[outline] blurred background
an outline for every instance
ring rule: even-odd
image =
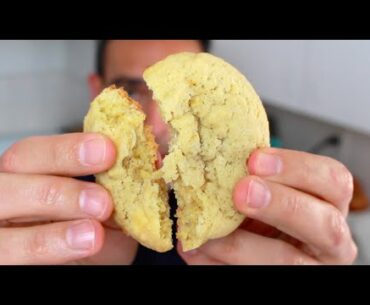
[[[370,192],[370,41],[302,40],[267,40],[229,41],[213,40],[211,52],[222,57],[238,68],[251,82],[265,104],[270,120],[273,146],[307,151],[330,156],[340,160],[351,170],[355,178],[355,193],[349,217],[349,222],[359,249],[359,254],[356,264],[370,264],[370,213],[367,208],[368,196]],[[76,130],[81,124],[90,102],[87,84],[87,75],[94,70],[95,41],[91,40],[26,41],[2,40],[0,44],[0,154],[10,145],[17,140],[30,135],[53,134]]]

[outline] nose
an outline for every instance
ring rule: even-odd
[[[168,127],[167,126],[162,119],[157,105],[152,99],[148,104],[147,113],[147,117],[146,122],[147,124],[152,126],[152,130],[156,137],[160,137],[161,138],[167,135],[168,131]]]
[[[162,119],[157,104],[152,100],[147,104],[146,111],[147,116],[146,123],[152,127],[152,131],[155,137],[155,139],[159,146],[159,151],[162,156],[166,155],[168,151],[169,133],[169,129],[165,122]]]

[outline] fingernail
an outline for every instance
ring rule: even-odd
[[[82,144],[80,150],[80,162],[84,165],[86,166],[97,165],[101,164],[105,159],[106,151],[106,142],[101,138],[94,138],[96,139],[91,139],[83,143]]]
[[[95,239],[95,229],[91,221],[82,221],[84,222],[75,223],[70,226],[67,230],[66,236],[66,240],[69,247],[75,250],[89,250],[94,247]]]
[[[271,198],[271,194],[269,190],[266,185],[265,186],[262,182],[255,180],[251,180],[247,191],[246,202],[247,206],[253,208],[261,208],[267,206],[269,203]]]
[[[87,189],[82,191],[80,195],[79,202],[81,210],[85,213],[91,216],[99,218],[103,215],[107,207],[107,203],[105,194],[101,190],[94,188],[90,188],[92,189]]]
[[[271,176],[276,175],[280,173],[282,169],[282,161],[280,157],[276,155],[263,153],[259,153],[256,158],[256,170],[255,174],[266,176]]]

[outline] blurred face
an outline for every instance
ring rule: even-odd
[[[118,86],[123,86],[130,96],[141,104],[147,116],[146,123],[151,126],[162,155],[166,154],[168,150],[169,130],[167,126],[161,119],[156,103],[153,101],[151,93],[146,86],[142,78],[143,73],[146,68],[171,54],[184,51],[197,52],[202,52],[200,43],[196,40],[127,40],[113,40],[108,43],[105,55],[105,65],[104,76],[101,82],[103,88],[111,84],[115,84]]]

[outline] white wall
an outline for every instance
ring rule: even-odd
[[[277,106],[283,106],[304,113],[365,132],[370,133],[370,41],[361,41],[309,40],[305,41],[299,40],[266,40],[234,41],[214,41],[214,52],[237,66],[247,77],[255,87],[259,94]]]
[[[275,105],[282,106],[361,131],[370,133],[370,41],[302,41],[298,40],[282,41],[250,40],[252,41],[214,41],[214,52],[237,66],[251,81],[260,95]],[[8,133],[53,131],[78,122],[86,110],[89,99],[85,76],[93,69],[94,53],[94,41],[10,41],[2,40],[0,46],[0,135]]]
[[[94,50],[92,41],[10,41],[2,40],[0,46],[0,136],[9,135],[58,132],[60,129],[80,122],[88,106],[89,99],[86,78],[87,73],[92,70]]]
[[[30,72],[39,73],[53,71],[51,70],[58,71],[63,69],[65,61],[65,55],[66,46],[65,41],[59,40],[47,40],[43,41],[37,40],[0,40],[0,77],[4,78],[4,77],[8,78],[20,74],[27,74]]]

